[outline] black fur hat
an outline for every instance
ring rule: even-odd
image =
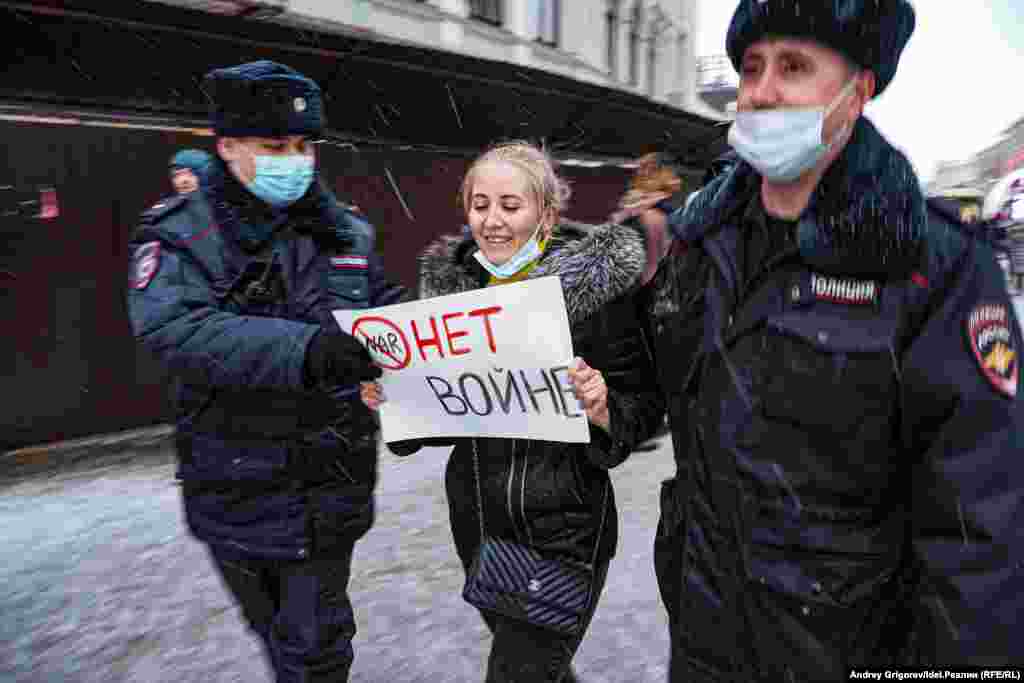
[[[726,50],[735,68],[740,71],[743,54],[749,46],[768,35],[812,39],[843,54],[860,67],[874,72],[876,79],[876,94],[881,94],[895,75],[900,55],[915,28],[915,12],[908,0],[741,0],[733,16],[726,38]]]
[[[267,60],[263,60],[215,70],[205,75],[204,86],[212,101],[211,119],[217,135],[231,137],[284,137],[290,135],[320,136],[325,125],[320,87],[316,83],[290,67]]]

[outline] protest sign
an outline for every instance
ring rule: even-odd
[[[367,310],[340,310],[332,312],[342,329],[362,341],[383,371],[381,382],[386,399],[380,410],[384,441],[431,437],[462,436],[521,438],[584,443],[589,442],[589,428],[582,406],[574,396],[567,372],[574,353],[560,280],[555,276]]]

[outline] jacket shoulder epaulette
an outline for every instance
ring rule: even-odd
[[[927,212],[927,228],[924,235],[920,272],[927,277],[932,289],[941,288],[962,264],[963,257],[970,247],[970,237],[958,223],[950,218],[946,213],[929,204]]]
[[[358,251],[372,252],[375,246],[375,232],[372,225],[365,216],[335,201],[330,211],[332,238],[339,247],[347,249],[354,248]]]
[[[349,207],[339,204],[336,209],[336,229],[343,231],[347,229],[353,229],[358,231],[363,234],[368,234],[373,231],[371,225],[365,216]]]
[[[141,223],[147,225],[155,225],[159,223],[169,216],[181,210],[187,205],[190,200],[190,195],[174,195],[160,200],[141,214],[140,219]]]
[[[138,240],[148,240],[157,239],[173,245],[194,239],[198,234],[207,234],[214,221],[208,206],[198,192],[163,199],[142,214],[133,239]]]

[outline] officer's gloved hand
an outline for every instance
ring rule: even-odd
[[[354,384],[375,379],[381,376],[382,372],[373,362],[366,348],[354,338],[335,325],[324,326],[314,335],[307,348],[304,366],[304,377],[307,388],[327,388]]]

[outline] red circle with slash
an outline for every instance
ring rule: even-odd
[[[379,316],[368,316],[357,319],[353,324],[352,335],[364,343],[376,363],[382,368],[392,370],[400,370],[409,366],[412,357],[411,348],[406,337],[400,327],[391,321]]]

